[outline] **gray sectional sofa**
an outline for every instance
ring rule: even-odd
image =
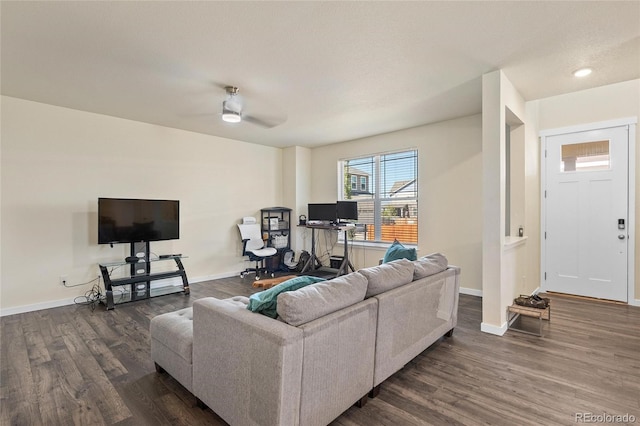
[[[158,371],[167,371],[198,398],[199,404],[207,406],[231,425],[326,425],[355,403],[365,403],[368,395],[374,397],[382,382],[444,335],[450,335],[457,323],[460,268],[448,265],[443,255],[436,254],[413,261],[402,259],[280,294],[277,299],[278,318],[274,319],[247,310],[248,299],[244,296],[227,299],[205,298],[194,301],[193,307],[155,317],[151,322],[151,353]]]

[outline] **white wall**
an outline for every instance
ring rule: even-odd
[[[294,146],[283,149],[284,187],[284,205],[292,208],[290,228],[291,230],[291,247],[294,251],[298,252],[304,248],[306,242],[304,238],[307,234],[306,229],[297,227],[299,215],[307,213],[307,204],[309,203],[310,191],[310,178],[311,152],[309,148]]]
[[[71,283],[81,282],[98,276],[96,262],[126,257],[129,246],[97,246],[97,198],[101,196],[181,199],[181,239],[176,241],[152,243],[152,250],[159,253],[181,252],[190,256],[185,263],[190,281],[231,275],[245,267],[235,225],[243,215],[258,215],[261,207],[284,205],[294,208],[292,225],[308,202],[334,201],[337,197],[337,159],[415,147],[419,149],[420,224],[418,246],[421,254],[440,250],[463,269],[461,286],[479,293],[482,289],[483,199],[482,188],[482,117],[477,115],[309,150],[296,147],[284,150],[4,97],[1,102],[0,213],[0,308],[6,313],[27,305],[38,307],[56,306],[84,293],[88,287],[66,289],[58,286],[59,275],[67,275]],[[525,231],[527,239],[527,291],[539,280],[539,159],[538,129],[543,130],[640,115],[640,80],[635,80],[525,103],[526,111],[514,107],[515,112],[525,115]],[[356,268],[375,265],[385,250],[353,249]],[[636,173],[636,224],[640,226],[640,173]],[[308,234],[299,232],[293,242],[297,249],[309,248]],[[640,299],[640,261],[636,265],[635,298]],[[640,165],[640,132],[636,133],[636,163]],[[639,230],[636,226],[636,253],[640,253]],[[494,200],[500,194],[487,194],[483,200]],[[500,270],[484,271],[500,277]],[[295,173],[286,171],[293,162]],[[242,155],[244,167],[237,162]]]
[[[335,202],[338,196],[338,180],[337,161],[346,158],[412,148],[418,148],[419,227],[418,232],[418,248],[421,255],[438,251],[446,255],[451,263],[462,268],[461,287],[477,292],[481,290],[482,236],[482,163],[481,114],[409,129],[312,149],[311,174],[311,202]],[[377,264],[386,249],[360,248],[356,246],[351,259],[356,269]],[[335,253],[340,253],[342,248],[336,248]]]
[[[483,76],[482,114],[482,153],[483,157],[482,172],[483,210],[482,217],[483,223],[482,252],[481,256],[482,260],[483,321],[484,329],[488,325],[499,331],[502,327],[501,315],[502,250],[504,231],[504,189],[506,168],[504,158],[504,140],[503,136],[505,125],[504,105],[501,98],[501,72],[497,71]]]
[[[2,285],[2,243],[1,245],[2,239],[2,225],[1,227],[2,221],[2,168],[0,167],[0,308],[2,305],[2,290],[1,292]],[[0,166],[2,165],[2,136],[0,132]],[[0,129],[3,129],[2,122],[2,102],[0,102]]]
[[[514,144],[521,144],[514,152],[524,156],[530,143],[525,139],[530,133],[527,129],[533,125],[526,121],[528,117],[524,100],[501,70],[483,75],[483,108],[482,131],[483,168],[482,172],[483,186],[483,249],[482,254],[483,288],[483,317],[481,327],[483,331],[500,335],[507,330],[507,308],[521,289],[529,287],[527,273],[527,252],[529,248],[528,238],[519,240],[517,248],[508,243],[505,237],[506,213],[506,123],[524,123],[515,131],[511,131]],[[511,219],[521,222],[512,224],[509,231],[515,231],[519,224],[527,223],[526,198],[527,180],[524,169],[527,162],[524,157],[513,166],[512,174],[518,174],[518,179],[512,180],[511,193],[523,193],[511,199],[520,205],[511,212]],[[530,230],[528,225],[525,229],[525,238]],[[509,236],[509,240],[518,240],[518,237]]]
[[[540,182],[540,147],[538,133],[538,122],[537,109],[530,108],[528,103],[525,107],[525,122],[529,125],[525,126],[524,145],[524,210],[524,232],[527,237],[526,246],[525,274],[526,279],[518,294],[532,294],[539,288],[540,280]]]
[[[531,102],[530,108],[537,111],[540,131],[630,117],[640,117],[640,79],[624,82],[547,98]],[[635,268],[635,300],[634,304],[640,304],[640,242],[640,174],[637,169],[640,165],[640,132],[636,131],[636,179],[635,184],[636,214],[635,221],[636,225],[635,242],[636,263]]]
[[[25,306],[46,307],[65,303],[88,290],[90,286],[67,289],[58,285],[59,276],[66,275],[72,285],[98,277],[97,262],[125,258],[129,245],[97,245],[97,197],[179,199],[181,204],[181,239],[173,241],[152,243],[151,250],[157,253],[182,253],[189,256],[184,263],[190,281],[231,275],[248,266],[241,255],[241,245],[236,225],[241,217],[250,215],[259,216],[260,208],[282,204],[282,149],[257,145],[2,96],[1,219],[1,306],[3,313],[17,311]]]

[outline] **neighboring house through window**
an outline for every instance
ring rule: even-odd
[[[418,216],[417,159],[417,150],[404,151],[379,154],[340,160],[339,165],[341,180],[344,184],[338,198],[342,200],[358,201],[358,223],[366,226],[360,232],[356,232],[353,239],[388,243],[396,239],[402,243],[417,244]]]

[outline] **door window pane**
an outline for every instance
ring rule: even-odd
[[[574,144],[562,145],[562,157],[561,172],[587,171],[610,170],[609,140],[603,141],[597,141]]]

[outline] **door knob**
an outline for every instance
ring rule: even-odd
[[[621,240],[625,239],[625,235],[621,234],[617,236],[619,237],[618,238]]]

